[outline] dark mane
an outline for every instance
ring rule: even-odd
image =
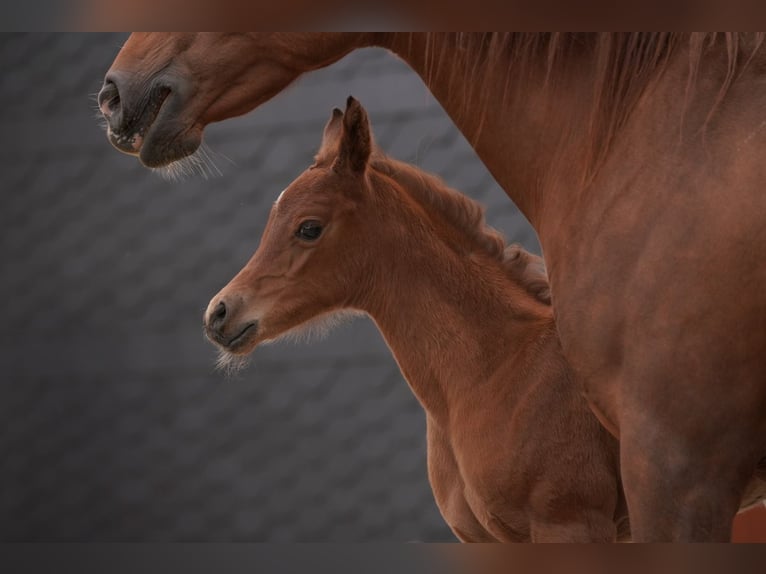
[[[508,69],[503,93],[507,95],[511,89],[523,90],[530,71],[544,66],[547,80],[554,80],[557,72],[575,57],[587,58],[594,73],[592,106],[589,112],[589,159],[587,169],[591,174],[605,157],[616,133],[625,122],[646,87],[665,67],[672,54],[685,47],[688,51],[689,73],[686,91],[687,100],[693,91],[698,72],[705,56],[714,47],[726,48],[726,72],[708,119],[726,95],[731,84],[764,42],[765,33],[688,33],[621,32],[609,33],[426,33],[426,47],[427,77],[437,74],[447,61],[444,57],[445,47],[464,59],[465,66],[452,66],[449,77],[450,85],[463,85],[464,113],[477,106],[483,116],[486,110],[486,102],[482,101],[483,94],[492,92],[483,85],[486,68],[502,66]],[[480,121],[478,132],[467,136],[474,141],[482,130]],[[460,68],[466,69],[465,77],[456,77]]]
[[[540,301],[547,304],[551,303],[549,287],[544,264],[541,258],[526,251],[518,245],[507,245],[503,235],[486,224],[483,207],[477,202],[449,187],[438,177],[423,171],[406,163],[391,159],[377,152],[371,162],[370,167],[394,180],[400,185],[419,203],[430,208],[429,213],[438,214],[454,227],[463,231],[470,242],[469,249],[481,251],[501,263],[511,278]]]

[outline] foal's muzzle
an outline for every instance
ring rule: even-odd
[[[211,303],[204,317],[205,332],[208,338],[228,351],[235,352],[243,347],[258,333],[258,321],[237,322],[234,317],[239,305],[234,302],[221,298],[217,302]]]

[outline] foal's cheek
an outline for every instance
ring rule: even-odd
[[[316,271],[313,267],[317,267],[322,254],[317,252],[318,246],[307,247],[301,246],[297,246],[290,252],[289,271],[291,278],[300,279],[306,279],[301,274],[312,273]]]

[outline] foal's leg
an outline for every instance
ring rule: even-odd
[[[730,541],[733,519],[740,505],[742,493],[755,467],[755,461],[750,465],[746,446],[750,437],[742,433],[714,436],[703,426],[695,433],[688,433],[689,425],[651,415],[658,411],[647,408],[626,410],[620,429],[621,459],[621,472],[628,505],[633,540],[640,542],[663,541]],[[679,428],[686,430],[686,434],[679,432]]]
[[[599,512],[589,512],[584,515],[582,520],[568,523],[555,523],[539,521],[533,521],[531,525],[531,541],[537,543],[544,542],[567,543],[607,543],[616,541],[616,527],[612,517]]]

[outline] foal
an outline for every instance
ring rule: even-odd
[[[257,345],[342,310],[365,311],[375,321],[427,416],[428,472],[437,506],[457,537],[463,541],[610,541],[627,534],[627,514],[620,484],[618,442],[602,428],[573,384],[571,372],[561,353],[541,259],[514,246],[506,247],[500,235],[485,226],[481,208],[437,179],[406,164],[383,157],[374,147],[365,110],[351,97],[344,113],[334,109],[314,164],[284,191],[273,206],[260,246],[246,266],[211,301],[205,315],[206,335],[220,347],[225,358],[248,355]]]

